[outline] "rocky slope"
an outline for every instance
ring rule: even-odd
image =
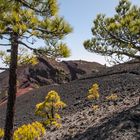
[[[54,60],[40,58],[38,64],[34,66],[23,66],[18,68],[17,73],[18,77],[17,81],[18,85],[18,93],[21,93],[22,91],[23,90],[28,91],[32,89],[37,88],[41,86],[53,84],[60,84],[69,82],[79,78],[82,75],[86,74],[90,74],[94,72],[99,71],[104,68],[106,67],[104,66],[94,62],[89,62],[80,60],[78,61],[66,61],[58,62]],[[0,102],[2,102],[1,100],[5,100],[7,96],[8,80],[8,70],[1,73],[0,72]]]
[[[34,116],[35,105],[38,103],[43,101],[48,91],[53,90],[51,89],[58,91],[63,101],[67,104],[67,108],[61,111],[62,119],[62,128],[55,130],[47,130],[47,133],[44,139],[51,140],[113,140],[140,140],[140,105],[139,101],[140,95],[140,62],[132,63],[127,63],[104,69],[98,72],[98,71],[91,74],[87,74],[83,76],[78,79],[65,84],[57,85],[55,84],[41,87],[41,88],[31,91],[27,94],[23,94],[17,98],[15,122],[15,128],[25,123],[29,123],[35,120],[40,120],[40,118]],[[99,109],[94,112],[91,106],[93,103],[87,99],[87,92],[93,83],[98,83],[100,87],[100,99],[93,104],[99,104]],[[6,104],[2,104],[0,107],[0,127],[4,127],[4,120],[5,116]],[[111,95],[111,93],[115,93],[119,96],[116,102],[106,100],[106,96]]]

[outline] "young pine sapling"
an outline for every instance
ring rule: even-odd
[[[46,126],[51,126],[60,127],[61,125],[60,120],[61,118],[59,114],[58,113],[59,109],[63,108],[67,105],[65,103],[61,101],[60,97],[56,91],[52,90],[53,91],[48,92],[48,94],[45,99],[45,101],[36,105],[36,109],[35,114],[43,118],[45,118],[42,123]]]
[[[99,94],[99,90],[98,92],[99,88],[99,85],[95,83],[96,84],[93,84],[91,88],[88,90],[88,94],[87,98],[90,100],[95,100],[99,99],[100,95]],[[92,105],[94,111],[98,109],[100,107],[97,105]]]

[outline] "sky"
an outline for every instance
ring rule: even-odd
[[[91,38],[92,37],[91,30],[92,25],[93,21],[96,17],[97,14],[102,13],[107,15],[108,16],[113,16],[115,12],[115,8],[118,4],[119,0],[58,0],[60,10],[59,8],[59,12],[62,17],[63,16],[66,21],[73,27],[74,31],[63,40],[68,44],[68,45],[71,50],[72,54],[71,57],[67,58],[66,60],[72,59],[80,60],[78,59],[84,60],[98,62],[102,64],[107,64],[104,57],[89,52],[84,49],[83,44],[84,41]],[[136,5],[140,6],[140,0],[131,0],[132,4],[136,4]]]
[[[107,15],[108,16],[113,16],[115,12],[115,8],[118,4],[119,0],[58,0],[59,8],[59,15],[63,17],[73,28],[73,32],[66,37],[65,36],[64,42],[66,42],[71,50],[72,53],[70,57],[63,60],[85,60],[93,62],[97,62],[103,64],[108,64],[103,56],[98,55],[89,52],[84,49],[83,44],[84,41],[91,38],[92,37],[91,30],[93,21],[96,17],[97,14],[102,13]],[[132,4],[134,4],[140,6],[140,0],[131,0]],[[41,46],[42,46],[42,42],[41,41],[37,44]],[[0,62],[0,66],[2,66],[1,60]]]

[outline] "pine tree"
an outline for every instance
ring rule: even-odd
[[[110,60],[116,62],[120,62],[125,60],[129,60],[133,58],[138,59],[140,60],[140,54],[139,56],[140,50],[140,7],[133,5],[127,0],[120,0],[118,5],[116,8],[116,14],[112,17],[106,17],[106,15],[102,14],[97,15],[97,16],[93,23],[92,32],[93,36],[92,39],[88,40],[84,42],[84,46],[88,51],[96,53],[105,56],[107,56],[109,61]]]
[[[58,115],[59,109],[65,108],[63,107],[66,107],[66,104],[62,101],[61,100],[61,99],[57,92],[53,90],[51,90],[51,92],[50,90],[45,98],[45,101],[36,105],[36,108],[35,115],[37,115],[45,119],[45,120],[42,121],[43,125],[46,127],[54,126],[58,128],[61,126],[60,120],[61,118],[59,114]]]
[[[18,61],[18,66],[29,65],[34,65],[38,63],[38,61],[37,56],[27,50],[30,50],[24,47],[19,47],[18,52],[18,59],[17,57]],[[1,59],[3,64],[7,67],[9,67],[10,63],[10,54],[5,51],[1,50],[3,51],[0,51],[0,59]]]
[[[28,1],[22,0],[1,0],[0,3],[0,38],[4,43],[0,44],[0,45],[7,46],[11,46],[11,51],[10,49],[11,57],[10,59],[9,78],[8,101],[7,104],[6,120],[5,127],[5,133],[4,140],[11,140],[13,136],[14,114],[15,110],[16,92],[17,91],[16,86],[17,77],[16,73],[17,67],[17,62],[18,48],[19,46],[23,46],[28,48],[36,52],[35,43],[38,40],[43,40],[48,43],[48,44],[52,42],[52,40],[59,42],[66,35],[72,31],[72,29],[69,24],[64,21],[64,19],[58,16],[58,9],[57,0],[32,0]]]

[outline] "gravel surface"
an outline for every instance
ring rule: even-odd
[[[34,120],[40,120],[39,118],[34,116],[35,105],[38,103],[43,101],[48,91],[53,90],[51,89],[58,91],[63,101],[67,104],[67,108],[61,111],[62,119],[62,127],[58,130],[47,130],[47,133],[44,139],[53,140],[106,140],[104,139],[111,140],[113,139],[118,140],[140,140],[140,106],[139,102],[140,92],[140,63],[133,63],[131,64],[123,64],[109,68],[107,68],[100,72],[96,72],[92,74],[86,75],[77,80],[71,82],[66,84],[45,86],[35,90],[31,91],[27,94],[22,95],[17,98],[16,108],[15,123],[15,128],[23,124],[32,122]],[[100,108],[95,112],[91,109],[92,102],[86,99],[88,89],[90,88],[93,83],[98,83],[100,88],[100,99],[94,104],[98,103]],[[6,103],[0,106],[0,127],[4,127],[4,123]],[[115,102],[107,102],[104,98],[112,93],[116,93],[118,96],[118,100]]]

